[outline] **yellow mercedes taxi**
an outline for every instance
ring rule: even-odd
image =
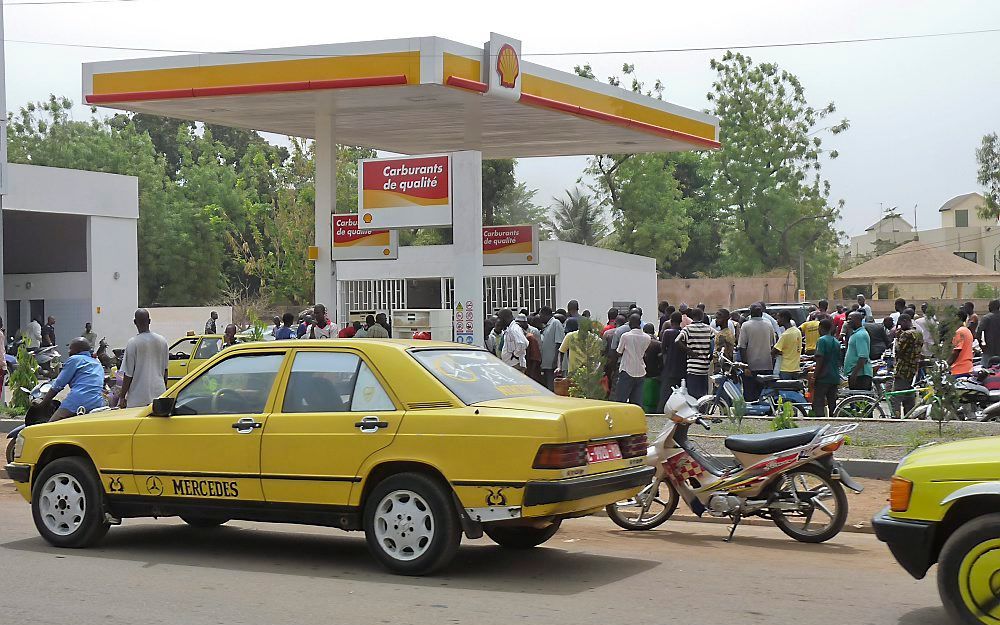
[[[918,448],[901,461],[892,479],[890,490],[890,505],[873,518],[873,526],[879,539],[886,543],[899,564],[916,579],[922,579],[933,564],[938,562],[937,583],[943,604],[955,623],[1000,625],[1000,440],[993,438],[978,438]]]
[[[131,517],[177,516],[192,526],[208,528],[233,519],[311,524],[364,531],[372,554],[393,572],[424,575],[445,566],[454,556],[463,535],[474,539],[486,535],[503,547],[530,548],[551,539],[564,519],[588,515],[611,503],[635,495],[651,478],[652,468],[644,466],[647,427],[642,409],[632,405],[558,397],[481,349],[440,342],[348,339],[249,343],[227,348],[195,369],[147,408],[106,411],[26,428],[16,442],[15,460],[5,468],[31,507],[38,533],[55,546],[82,547],[96,543],[112,525]]]

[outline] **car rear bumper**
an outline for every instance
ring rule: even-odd
[[[5,470],[9,478],[15,482],[22,483],[27,483],[30,479],[31,465],[14,463],[5,464]]]
[[[643,466],[608,473],[551,481],[528,481],[525,487],[523,506],[537,506],[585,499],[633,488],[638,489],[650,482],[655,472],[654,467]]]
[[[873,518],[872,522],[877,538],[886,543],[898,563],[912,576],[917,579],[922,579],[930,567],[937,560],[933,550],[937,523],[930,521],[922,521],[897,519],[890,516],[888,506]]]

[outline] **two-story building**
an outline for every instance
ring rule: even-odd
[[[862,234],[851,237],[850,242],[844,252],[846,257],[863,260],[876,256],[884,251],[914,240],[948,251],[991,270],[1000,270],[1000,224],[996,218],[980,218],[978,210],[986,200],[980,193],[972,192],[953,197],[939,208],[940,227],[927,230],[917,230],[899,215],[890,215],[873,224]]]

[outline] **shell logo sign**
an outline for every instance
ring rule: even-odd
[[[332,221],[333,232],[332,241],[332,260],[362,260],[389,259],[393,260],[398,258],[398,232],[386,229],[372,230],[359,228],[358,214],[334,214]]]
[[[496,70],[499,75],[500,86],[510,89],[513,89],[516,85],[516,81],[519,74],[519,62],[517,52],[509,43],[505,43],[500,49],[497,55],[497,59]]]
[[[504,225],[502,226],[489,226],[483,227],[483,266],[529,264],[538,264],[538,225]]]
[[[363,228],[395,228],[452,225],[451,186],[451,164],[449,155],[424,155],[420,156],[381,159],[360,160],[358,180],[358,212]]]
[[[521,44],[519,40],[495,33],[491,33],[490,39],[484,46],[485,61],[482,66],[483,80],[488,86],[487,93],[492,96],[516,101],[520,98],[521,92],[522,73],[520,68]]]

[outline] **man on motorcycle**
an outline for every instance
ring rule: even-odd
[[[87,412],[106,405],[103,393],[104,381],[104,368],[92,354],[90,344],[85,338],[79,337],[70,342],[69,355],[58,377],[53,381],[50,389],[42,400],[42,405],[46,407],[62,389],[69,385],[70,391],[49,421],[57,421],[77,414],[81,408]]]

